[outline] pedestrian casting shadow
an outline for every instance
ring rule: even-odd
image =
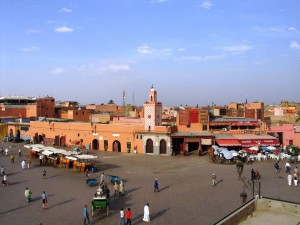
[[[131,193],[141,188],[142,187],[136,187],[138,188],[134,188],[127,190],[125,188],[125,192],[123,193],[127,194]]]
[[[49,209],[54,207],[57,206],[66,204],[75,200],[75,198],[73,198],[68,200],[52,205],[49,207],[47,208]]]
[[[21,206],[13,209],[8,210],[4,212],[0,212],[0,215],[2,215],[13,212],[14,211],[24,208],[30,206],[28,205],[23,205],[25,206]]]
[[[134,225],[138,224],[143,223],[143,214],[140,214],[138,215],[132,219],[132,225]]]
[[[102,164],[100,165],[96,165],[97,171],[97,172],[101,172],[102,171],[116,168],[120,168],[121,167],[114,164]]]
[[[49,179],[60,176],[62,175],[58,174],[56,175],[48,176],[46,175],[47,176],[43,179]]]
[[[161,191],[165,190],[169,188],[170,188],[171,185],[166,185],[168,186],[164,186],[164,187],[159,190]]]
[[[12,176],[21,172],[15,172],[7,174],[8,176]]]
[[[223,182],[223,179],[219,180],[218,180],[215,185],[217,185],[222,182]]]
[[[9,185],[16,185],[21,183],[28,182],[25,180],[21,180],[23,181],[11,182],[11,180]]]
[[[153,214],[150,214],[150,219],[153,220],[160,217],[161,216],[166,213],[169,209],[168,207],[167,209],[165,209]]]

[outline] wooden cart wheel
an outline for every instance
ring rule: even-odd
[[[109,206],[107,206],[107,210],[106,215],[109,216]]]

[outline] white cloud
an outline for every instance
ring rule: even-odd
[[[206,1],[204,2],[199,6],[202,8],[206,9],[210,9],[213,5],[210,1]]]
[[[131,70],[130,66],[128,64],[124,63],[114,63],[100,62],[98,63],[93,63],[77,65],[72,66],[63,68],[64,67],[58,67],[52,71],[52,73],[59,74],[67,73],[75,75],[77,74],[88,75],[98,75],[112,73],[116,73],[125,72]]]
[[[142,54],[149,55],[154,54],[152,53],[156,50],[155,49],[151,49],[148,45],[149,44],[144,44],[144,45],[137,47],[137,51]]]
[[[300,44],[295,41],[293,41],[292,43],[291,41],[290,48],[298,50],[300,50]]]
[[[57,74],[61,74],[66,72],[66,69],[64,68],[59,67],[55,69],[54,68],[53,73]]]
[[[28,34],[38,33],[41,31],[34,29],[29,29],[25,31],[27,35]]]
[[[151,3],[160,3],[167,2],[169,0],[152,0]]]
[[[300,34],[300,32],[297,28],[293,27],[289,27],[288,30],[289,31],[296,32],[294,33]]]
[[[227,46],[220,48],[224,51],[233,52],[244,52],[252,49],[252,46],[246,45],[235,45],[233,46]]]
[[[125,64],[110,64],[106,67],[103,67],[102,70],[107,71],[117,72],[122,71],[126,71],[130,70],[130,69],[129,65]]]
[[[70,9],[66,8],[62,8],[61,11],[63,12],[70,13],[74,12]]]
[[[62,27],[57,28],[53,31],[58,32],[64,33],[73,32],[73,28],[69,28],[69,27],[64,26]]]
[[[178,48],[178,52],[184,52],[185,50],[185,48]]]
[[[177,58],[177,60],[184,61],[202,61],[217,60],[225,57],[225,56],[223,53],[222,55],[208,56],[184,56]]]
[[[35,46],[33,46],[31,47],[25,48],[21,48],[20,51],[26,52],[30,52],[37,51],[40,49]]]

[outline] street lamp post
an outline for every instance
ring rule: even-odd
[[[236,161],[236,165],[238,176],[238,180],[242,182],[243,182],[243,189],[240,195],[242,203],[246,203],[247,199],[247,192],[245,191],[251,191],[252,193],[253,199],[255,195],[255,193],[258,193],[260,198],[261,194],[261,185],[260,181],[256,180],[259,178],[251,177],[252,178],[247,180],[247,178],[242,176],[243,175],[244,163],[243,159],[239,159]]]

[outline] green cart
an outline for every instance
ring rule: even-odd
[[[104,197],[94,197],[92,201],[91,202],[92,206],[91,213],[93,218],[94,211],[98,209],[99,209],[100,213],[101,211],[106,212],[106,216],[110,215],[109,214],[109,198],[107,198],[103,196]]]

